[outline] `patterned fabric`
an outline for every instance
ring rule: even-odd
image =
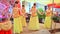
[[[23,31],[21,20],[21,17],[17,17],[19,18],[14,18],[14,33],[19,33]]]
[[[44,24],[45,28],[49,28],[50,30],[51,26],[51,20],[52,22],[51,17],[46,17],[45,20]]]
[[[39,30],[39,27],[38,16],[32,17],[31,15],[30,19],[29,26],[28,25],[29,30]]]
[[[13,8],[13,17],[15,18],[20,16],[19,12],[19,8],[15,8],[17,7]]]
[[[26,22],[26,18],[22,16],[21,15],[21,20],[22,26],[26,27],[27,26]]]

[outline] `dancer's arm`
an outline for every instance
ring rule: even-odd
[[[41,15],[45,14],[44,13],[39,11],[38,9],[38,13]]]

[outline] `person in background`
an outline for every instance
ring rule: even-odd
[[[59,18],[60,16],[60,11],[59,13]]]
[[[59,12],[56,12],[57,20],[58,24],[60,21]]]
[[[38,14],[39,22],[40,23],[45,23],[43,21],[45,18],[45,14],[42,8],[39,8],[37,14]]]
[[[39,30],[40,29],[39,24],[37,13],[38,10],[36,8],[36,3],[34,3],[33,6],[30,11],[31,13],[31,15],[28,28],[30,30]]]
[[[60,22],[60,11],[59,13],[59,24]]]
[[[21,22],[24,28],[25,27],[27,26],[26,21],[26,12],[25,7],[26,6],[22,5],[22,11],[21,9],[22,15]]]
[[[46,28],[50,29],[52,24],[51,21],[52,23],[52,18],[51,20],[52,14],[51,7],[49,5],[48,8],[46,11],[46,15],[44,23],[45,28]]]
[[[14,5],[12,15],[13,13],[14,23],[14,28],[13,26],[14,29],[14,33],[16,34],[20,34],[23,30],[21,20],[20,14],[21,16],[20,12],[20,8],[18,8],[18,2],[16,1]]]

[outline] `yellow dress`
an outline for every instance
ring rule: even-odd
[[[23,31],[21,20],[21,16],[19,15],[18,8],[13,8],[13,12],[14,22],[14,33],[19,33]]]
[[[28,29],[31,30],[39,30],[41,28],[39,26],[38,17],[36,12],[35,11],[33,15],[33,13],[31,15],[29,24]],[[34,10],[30,11],[33,12]]]
[[[51,23],[52,19],[51,21],[51,17],[52,15],[51,10],[47,10],[51,12],[46,12],[46,15],[44,24],[45,28],[46,28],[50,29],[52,24]]]
[[[26,24],[26,18],[25,17],[26,14],[25,14],[25,10],[22,9],[22,14],[23,14],[21,17],[21,22],[23,27],[26,27],[28,25]],[[24,15],[24,16],[23,15]]]

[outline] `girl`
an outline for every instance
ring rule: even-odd
[[[14,33],[21,34],[19,33],[23,31],[21,21],[20,14],[21,16],[20,11],[20,9],[18,7],[18,2],[15,2],[15,5],[13,9],[13,13],[14,23]]]
[[[51,7],[48,7],[47,11],[46,9],[46,14],[45,23],[44,24],[45,28],[49,28],[50,30],[51,26],[51,18],[52,14]]]
[[[39,25],[37,13],[36,4],[35,2],[34,4],[30,12],[31,12],[31,15],[29,24],[28,28],[29,26],[29,30],[39,30]]]
[[[22,5],[22,18],[21,19],[23,27],[27,26],[25,16],[26,18],[26,14],[25,7],[26,6]]]
[[[5,18],[2,18],[2,22],[0,22],[0,34],[12,34],[12,24],[9,19]]]

